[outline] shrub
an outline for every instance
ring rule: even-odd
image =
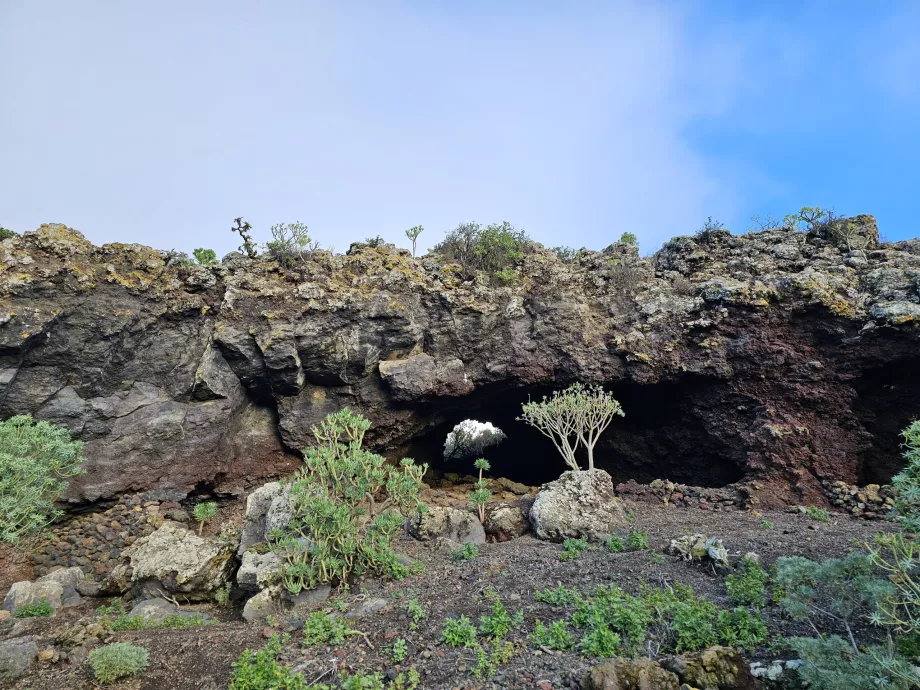
[[[575,470],[580,468],[574,455],[580,444],[584,444],[588,453],[588,469],[594,469],[593,449],[599,438],[615,416],[625,416],[621,406],[609,393],[599,386],[587,386],[577,383],[562,391],[554,391],[551,397],[544,396],[541,402],[528,402],[523,405],[521,420],[538,429],[541,433],[550,438],[568,466]]]
[[[304,255],[311,247],[311,239],[308,234],[306,225],[300,222],[275,224],[270,229],[273,239],[265,244],[270,255],[285,267],[290,268],[298,262],[304,262]]]
[[[920,632],[920,544],[915,540],[905,538],[904,534],[877,534],[874,541],[869,547],[869,558],[874,565],[885,573],[889,581],[893,583],[897,591],[894,595],[885,596],[878,602],[876,610],[870,616],[874,624],[892,628],[898,632],[915,635]]]
[[[147,649],[124,642],[117,642],[103,646],[92,651],[87,658],[87,662],[92,669],[96,679],[104,683],[111,682],[124,677],[134,675],[145,669],[149,666],[149,654]]]
[[[645,550],[649,548],[649,545],[647,531],[639,530],[632,530],[627,536],[627,543],[632,549],[639,550]]]
[[[696,232],[697,237],[707,242],[716,236],[721,231],[725,229],[722,223],[714,220],[710,215],[706,221]]]
[[[559,246],[551,248],[551,251],[561,260],[565,262],[571,262],[579,259],[584,255],[585,249],[579,249],[577,250],[571,247],[565,246]]]
[[[768,632],[764,621],[760,614],[753,614],[745,608],[737,607],[732,610],[723,610],[718,612],[716,623],[716,633],[721,644],[728,646],[741,648],[750,652],[767,638]]]
[[[609,539],[606,541],[605,545],[608,550],[613,553],[619,553],[625,550],[626,545],[622,538],[616,535],[611,535]]]
[[[15,543],[23,536],[34,533],[61,515],[54,504],[66,488],[66,479],[81,473],[84,459],[80,454],[83,446],[81,441],[73,441],[68,431],[44,421],[35,422],[29,415],[18,415],[0,423],[0,541]]]
[[[464,543],[460,548],[451,552],[451,560],[456,563],[474,560],[479,557],[479,551],[477,546],[472,543]]]
[[[576,590],[559,585],[554,589],[549,589],[535,592],[534,596],[535,600],[555,606],[575,605],[583,601],[581,594]]]
[[[292,514],[291,521],[284,535],[273,534],[272,547],[281,560],[280,576],[285,587],[294,594],[304,589],[311,589],[322,583],[345,582],[350,575],[368,573],[396,576],[408,576],[409,570],[399,562],[391,547],[392,539],[403,526],[404,516],[421,512],[425,509],[419,498],[421,479],[428,465],[418,466],[405,457],[397,468],[388,464],[384,458],[362,448],[363,437],[370,425],[370,421],[346,409],[327,417],[313,432],[319,446],[305,451],[305,466],[288,484]]]
[[[177,614],[168,615],[159,620],[147,619],[139,615],[130,616],[124,613],[115,618],[110,625],[111,630],[116,631],[156,629],[171,629],[195,627],[209,625],[210,621],[199,614],[184,616]]]
[[[443,626],[442,640],[451,647],[472,647],[476,646],[476,641],[477,629],[466,616],[462,615],[458,618],[445,618]]]
[[[282,643],[278,635],[273,635],[264,648],[256,652],[246,649],[238,660],[233,663],[230,684],[228,690],[308,690],[312,687],[302,677],[280,663],[278,659],[282,649]]]
[[[31,604],[27,604],[17,607],[13,612],[13,616],[17,618],[22,618],[45,617],[51,616],[55,613],[48,600],[42,599]]]
[[[756,561],[745,558],[740,563],[740,574],[729,574],[725,579],[726,589],[733,603],[742,606],[752,606],[758,608],[765,606],[766,600],[766,585],[769,578],[767,572]]]
[[[248,222],[244,222],[241,216],[234,220],[234,224],[230,231],[238,233],[241,237],[243,244],[239,247],[239,251],[245,253],[250,259],[255,259],[258,255],[257,245],[252,241],[251,232],[251,226]]]
[[[773,522],[765,518],[764,517],[761,521],[761,525],[764,529],[768,530],[772,530],[775,526]]]
[[[568,629],[564,621],[555,621],[547,628],[542,621],[537,620],[534,631],[530,636],[530,640],[533,645],[539,647],[545,647],[556,650],[571,650],[574,646],[574,637]]]
[[[385,244],[385,241],[383,237],[379,235],[374,236],[366,238],[363,243],[366,246],[372,248],[377,248]]]
[[[0,227],[0,241],[8,239],[14,237],[18,237],[17,233],[4,227]]]
[[[398,638],[392,643],[390,650],[390,655],[394,663],[402,663],[408,656],[407,641],[403,638]]]
[[[638,245],[638,240],[636,235],[630,232],[623,232],[618,242],[622,243],[634,245]]]
[[[486,448],[502,442],[506,437],[502,430],[487,422],[483,423],[472,419],[468,419],[458,423],[447,435],[444,446],[444,458],[449,460],[456,459],[464,459],[481,456]]]
[[[323,611],[314,611],[304,624],[303,630],[304,634],[303,641],[304,646],[310,646],[324,644],[336,646],[344,644],[349,636],[362,633],[350,628],[343,618],[334,617]]]
[[[414,257],[416,254],[416,246],[417,240],[420,235],[424,230],[423,226],[419,225],[408,229],[405,232],[406,237],[411,241],[412,245],[412,256]]]
[[[808,516],[813,520],[826,523],[830,521],[830,512],[826,509],[812,505],[807,507],[806,512]]]
[[[591,548],[585,536],[578,538],[573,538],[565,539],[563,543],[563,550],[560,554],[560,561],[566,561],[573,560],[578,558],[582,552]]]
[[[485,517],[485,506],[492,497],[492,493],[487,488],[488,482],[483,479],[483,472],[489,470],[490,466],[487,460],[480,458],[475,461],[474,467],[479,470],[479,477],[475,485],[474,490],[468,494],[468,499],[470,503],[477,511],[480,521],[484,523]]]
[[[806,207],[801,208],[799,212],[785,215],[783,219],[783,226],[790,229],[801,229],[803,224],[805,230],[813,232],[819,232],[821,226],[833,212],[824,209],[818,206],[814,207]]]
[[[528,236],[505,221],[501,224],[488,225],[484,230],[478,223],[464,223],[446,234],[445,238],[431,250],[448,260],[460,264],[465,273],[471,274],[481,271],[492,277],[498,272],[511,267],[523,258],[524,253],[529,249],[532,243]]]
[[[419,603],[417,599],[412,599],[407,602],[406,610],[410,620],[409,630],[417,631],[421,622],[427,615],[427,612],[424,607]]]
[[[800,677],[812,690],[852,690],[856,688],[867,688],[884,687],[893,690],[904,690],[917,687],[918,678],[908,662],[890,654],[887,649],[880,647],[870,648],[866,653],[856,649],[839,636],[833,635],[826,638],[791,638],[787,641],[804,663],[797,669]]]
[[[204,248],[197,248],[193,250],[193,255],[199,265],[206,266],[210,266],[217,263],[217,258],[215,250]]]
[[[199,523],[198,535],[201,536],[205,523],[216,516],[217,506],[215,502],[200,502],[193,507],[193,516]]]
[[[895,489],[894,505],[892,516],[900,522],[907,529],[914,532],[920,532],[920,419],[911,423],[902,433],[904,451],[903,455],[907,463],[904,469],[892,478],[892,484]]]

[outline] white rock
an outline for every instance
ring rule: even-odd
[[[613,532],[615,528],[626,524],[626,516],[622,501],[615,496],[612,478],[603,470],[596,469],[583,471],[566,471],[555,481],[544,485],[539,491],[529,516],[531,524],[537,536],[543,539],[560,542],[568,538],[588,537],[592,539],[601,539]]]

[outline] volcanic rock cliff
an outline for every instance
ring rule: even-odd
[[[873,217],[858,216],[863,249],[852,250],[811,234],[781,229],[736,236],[723,231],[673,239],[651,258],[639,258],[634,246],[619,243],[566,262],[540,247],[526,255],[511,284],[497,287],[431,255],[417,259],[391,246],[355,246],[347,256],[317,250],[294,268],[233,253],[215,267],[192,266],[175,255],[132,244],[93,246],[77,231],[51,224],[0,244],[0,416],[26,412],[65,426],[86,442],[87,472],[72,483],[69,499],[88,502],[139,489],[172,498],[200,490],[236,492],[249,483],[296,468],[296,450],[310,443],[310,426],[329,412],[349,405],[374,420],[370,444],[394,457],[404,454],[438,464],[445,431],[466,416],[495,422],[509,434],[492,459],[497,472],[520,481],[538,482],[557,477],[563,466],[548,440],[514,419],[522,402],[577,380],[606,384],[616,393],[626,412],[604,435],[595,457],[618,479],[662,477],[710,487],[741,481],[762,503],[820,501],[820,480],[885,481],[900,467],[898,431],[920,412],[920,239],[880,245]]]

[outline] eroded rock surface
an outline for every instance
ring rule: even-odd
[[[626,524],[626,513],[621,500],[615,497],[613,483],[609,474],[601,469],[580,471],[567,471],[557,480],[541,487],[530,511],[529,518],[535,534],[542,539],[560,542],[568,538],[586,537],[593,540],[601,540],[608,536],[617,528]]]
[[[291,452],[311,443],[310,427],[328,413],[350,405],[375,422],[367,441],[373,448],[396,448],[445,422],[452,411],[490,401],[496,392],[543,390],[577,380],[607,384],[634,398],[625,418],[607,433],[595,452],[602,468],[616,470],[617,480],[647,474],[711,487],[744,479],[761,502],[821,502],[821,480],[883,484],[900,465],[897,432],[920,413],[920,240],[878,244],[874,218],[858,215],[859,242],[841,245],[804,233],[777,229],[735,237],[725,232],[673,239],[652,257],[639,258],[634,247],[618,243],[567,262],[539,248],[523,257],[515,282],[499,287],[432,257],[416,258],[387,246],[357,248],[347,256],[318,251],[295,269],[231,253],[216,267],[190,266],[168,253],[129,243],[94,246],[76,231],[54,224],[0,243],[0,416],[26,412],[68,427],[86,443],[87,473],[71,483],[71,501],[97,500],[132,491],[153,491],[165,498],[182,498],[201,484],[234,494],[264,477],[288,472],[299,464]]]

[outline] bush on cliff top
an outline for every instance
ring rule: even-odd
[[[501,280],[508,275],[505,270],[511,268],[521,260],[532,242],[525,232],[517,229],[507,222],[482,227],[477,223],[464,223],[446,234],[445,238],[431,250],[446,259],[460,264],[466,273],[485,272],[491,279]]]
[[[0,540],[15,543],[22,537],[36,532],[61,514],[53,505],[66,488],[66,480],[82,471],[82,442],[71,440],[70,432],[44,421],[35,422],[29,415],[18,415],[0,423]]]

